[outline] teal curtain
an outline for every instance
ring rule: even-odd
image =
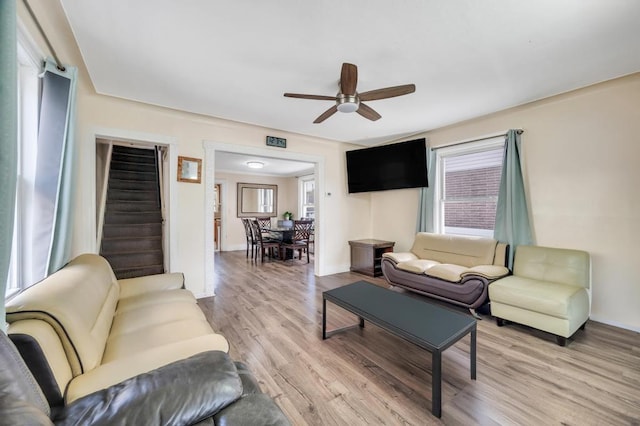
[[[520,131],[514,130],[508,130],[506,138],[502,173],[497,204],[494,238],[499,241],[509,243],[510,247],[508,263],[508,267],[512,270],[515,250],[518,245],[527,245],[533,243],[529,221],[529,217],[520,161],[521,143]]]
[[[0,5],[0,183],[0,290],[4,300],[7,284],[11,253],[15,205],[17,170],[18,107],[17,94],[17,47],[16,4],[15,0],[1,0]],[[6,331],[4,301],[0,306],[0,329]]]
[[[33,259],[33,278],[35,282],[60,269],[70,259],[73,200],[75,189],[73,176],[74,166],[74,144],[76,68],[68,67],[63,71],[59,70],[54,62],[47,61],[42,76],[36,164],[36,171],[34,183],[34,199],[32,208],[38,213],[33,222],[33,240],[30,246]]]
[[[433,232],[434,228],[434,219],[433,214],[435,191],[434,192],[435,178],[435,165],[436,153],[429,147],[427,147],[427,157],[428,187],[422,188],[419,191],[418,217],[417,218],[416,232]]]

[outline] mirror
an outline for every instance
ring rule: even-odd
[[[250,183],[237,183],[237,217],[273,217],[277,216],[277,185],[260,184]]]

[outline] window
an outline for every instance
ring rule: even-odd
[[[435,229],[441,233],[492,237],[495,224],[496,207],[501,177],[504,147],[504,137],[499,137],[484,141],[437,149],[436,190],[436,196]]]
[[[315,208],[314,203],[315,195],[315,181],[313,176],[304,177],[299,179],[300,193],[300,214],[301,218],[315,219]]]
[[[32,201],[34,194],[35,161],[37,148],[38,111],[40,84],[38,75],[41,71],[42,57],[33,46],[21,29],[18,33],[18,118],[19,122],[18,133],[18,155],[16,201],[11,259],[5,297],[10,296],[43,277],[32,277],[30,265],[33,263],[30,257],[31,250],[26,249],[32,240],[29,223],[33,220]]]

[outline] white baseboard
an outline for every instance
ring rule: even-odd
[[[242,250],[246,251],[246,244],[237,244],[235,245],[227,246],[221,251],[238,251]]]
[[[322,272],[322,274],[316,274],[319,276],[324,276],[331,275],[339,273],[348,272],[350,269],[350,264],[344,264],[342,265],[332,265],[326,266]]]
[[[215,296],[215,293],[205,292],[201,293],[194,293],[194,297],[197,299],[205,298],[207,297],[211,297]]]
[[[640,327],[633,327],[627,324],[623,324],[618,322],[605,319],[598,316],[595,316],[591,315],[590,320],[608,325],[640,333]]]

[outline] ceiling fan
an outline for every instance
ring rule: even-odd
[[[339,84],[339,91],[336,96],[331,96],[289,93],[284,93],[284,97],[318,100],[328,100],[335,101],[335,105],[330,108],[319,116],[313,123],[321,123],[338,111],[347,113],[356,112],[362,116],[372,121],[375,121],[381,118],[380,114],[362,102],[390,98],[408,94],[415,92],[415,84],[409,84],[373,90],[362,93],[356,92],[357,80],[357,65],[343,62]]]

